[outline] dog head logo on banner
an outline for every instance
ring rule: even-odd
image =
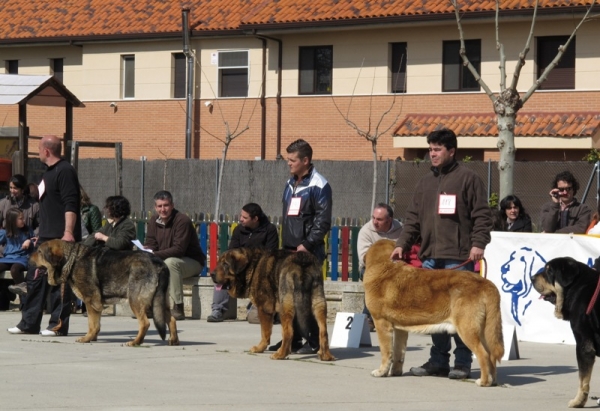
[[[538,252],[528,247],[521,247],[511,253],[509,258],[501,267],[501,274],[502,286],[501,291],[510,295],[511,307],[510,312],[515,322],[521,326],[520,316],[524,315],[534,298],[540,298],[535,292],[531,294],[532,288],[531,277],[543,269],[546,263],[546,259]]]

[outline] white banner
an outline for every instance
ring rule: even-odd
[[[600,237],[584,235],[497,232],[492,232],[492,240],[485,250],[485,258],[487,262],[487,278],[496,284],[501,294],[502,317],[504,323],[516,325],[518,341],[576,344],[569,322],[557,319],[554,315],[554,305],[540,299],[540,295],[532,286],[531,277],[544,268],[545,263],[557,257],[571,257],[590,266],[600,254]]]

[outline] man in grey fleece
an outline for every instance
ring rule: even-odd
[[[432,167],[432,173],[425,175],[417,184],[412,201],[407,210],[403,231],[391,256],[392,259],[401,259],[404,250],[408,250],[415,238],[421,235],[421,246],[419,255],[423,268],[434,269],[460,269],[472,271],[475,262],[483,257],[485,247],[491,240],[490,232],[492,225],[492,218],[483,181],[478,175],[456,161],[457,139],[455,133],[447,128],[431,132],[427,138]],[[454,367],[451,371],[449,366],[451,343],[451,336],[447,334],[433,334],[429,361],[420,367],[414,367],[409,370],[414,376],[447,376],[451,379],[464,379],[469,377],[472,360],[472,354],[462,341],[458,335],[454,335],[456,345]],[[470,261],[462,267],[457,267],[468,260]]]

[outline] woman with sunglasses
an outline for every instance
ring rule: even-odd
[[[579,187],[579,183],[570,171],[564,171],[556,175],[552,184],[552,188],[549,193],[551,201],[542,205],[541,216],[541,224],[542,232],[549,233],[566,233],[585,234],[590,223],[592,211],[588,206],[579,202],[575,197]]]

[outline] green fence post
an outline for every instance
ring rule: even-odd
[[[221,253],[227,250],[228,249],[229,237],[229,223],[227,222],[222,222],[220,223],[219,224],[219,250]]]

